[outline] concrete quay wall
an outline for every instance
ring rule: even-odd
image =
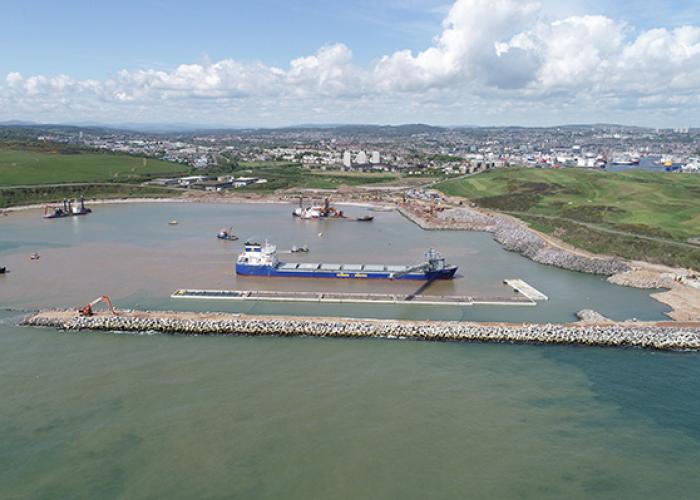
[[[221,313],[147,312],[124,312],[117,316],[101,315],[90,317],[80,317],[73,311],[40,311],[27,317],[22,324],[29,326],[52,327],[68,331],[91,330],[133,332],[158,332],[168,334],[193,335],[302,336],[353,338],[359,337],[370,338],[405,339],[428,341],[465,341],[560,344],[646,348],[666,350],[700,350],[700,323],[676,324],[669,322],[660,323],[552,324],[524,324],[358,319],[342,318],[254,316]]]

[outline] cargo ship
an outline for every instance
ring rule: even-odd
[[[266,242],[261,243],[256,240],[248,240],[244,246],[244,250],[238,257],[236,264],[236,271],[237,275],[275,277],[357,279],[391,279],[432,281],[437,279],[444,280],[453,279],[457,270],[457,266],[446,264],[445,259],[434,249],[427,250],[425,262],[413,265],[340,264],[330,263],[300,263],[282,262],[278,260],[276,247]]]

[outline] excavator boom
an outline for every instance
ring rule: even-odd
[[[104,295],[97,298],[88,304],[78,310],[79,316],[93,316],[94,314],[93,307],[97,305],[98,303],[103,302],[105,303],[109,311],[112,315],[116,316],[117,314],[115,310],[109,297]]]

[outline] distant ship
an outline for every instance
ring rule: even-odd
[[[391,279],[432,281],[437,279],[446,280],[453,279],[458,267],[446,264],[445,260],[435,249],[430,249],[426,254],[426,261],[412,266],[404,265],[341,264],[321,263],[283,263],[278,260],[276,247],[266,242],[262,243],[255,240],[250,240],[244,244],[244,250],[239,256],[236,263],[236,274],[241,275],[275,277],[361,279]]]
[[[692,157],[688,159],[686,164],[681,167],[681,171],[685,173],[700,173],[700,157]]]
[[[635,153],[623,153],[625,154],[613,156],[612,160],[609,163],[613,165],[623,165],[630,166],[639,165],[641,160],[639,155]]]

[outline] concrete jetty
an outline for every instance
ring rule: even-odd
[[[645,348],[667,350],[700,350],[700,323],[650,322],[539,324],[483,323],[465,322],[361,319],[324,317],[259,316],[225,313],[205,313],[162,311],[123,311],[115,316],[104,313],[89,317],[80,317],[75,310],[44,310],[28,316],[21,324],[37,327],[52,327],[67,331],[91,330],[133,332],[158,332],[168,334],[191,335],[297,336],[404,339],[428,341],[464,341],[554,344]]]
[[[548,297],[544,294],[523,280],[519,279],[505,279],[504,283],[508,285],[512,288],[517,292],[520,293],[529,299],[533,301],[547,301]]]
[[[435,306],[449,305],[456,306],[490,305],[507,306],[533,306],[537,304],[527,296],[521,297],[483,297],[461,296],[446,296],[415,294],[391,294],[369,293],[335,292],[316,292],[244,290],[215,290],[179,289],[172,294],[170,298],[183,299],[200,299],[246,301],[295,302],[339,303],[370,304],[404,304]]]

